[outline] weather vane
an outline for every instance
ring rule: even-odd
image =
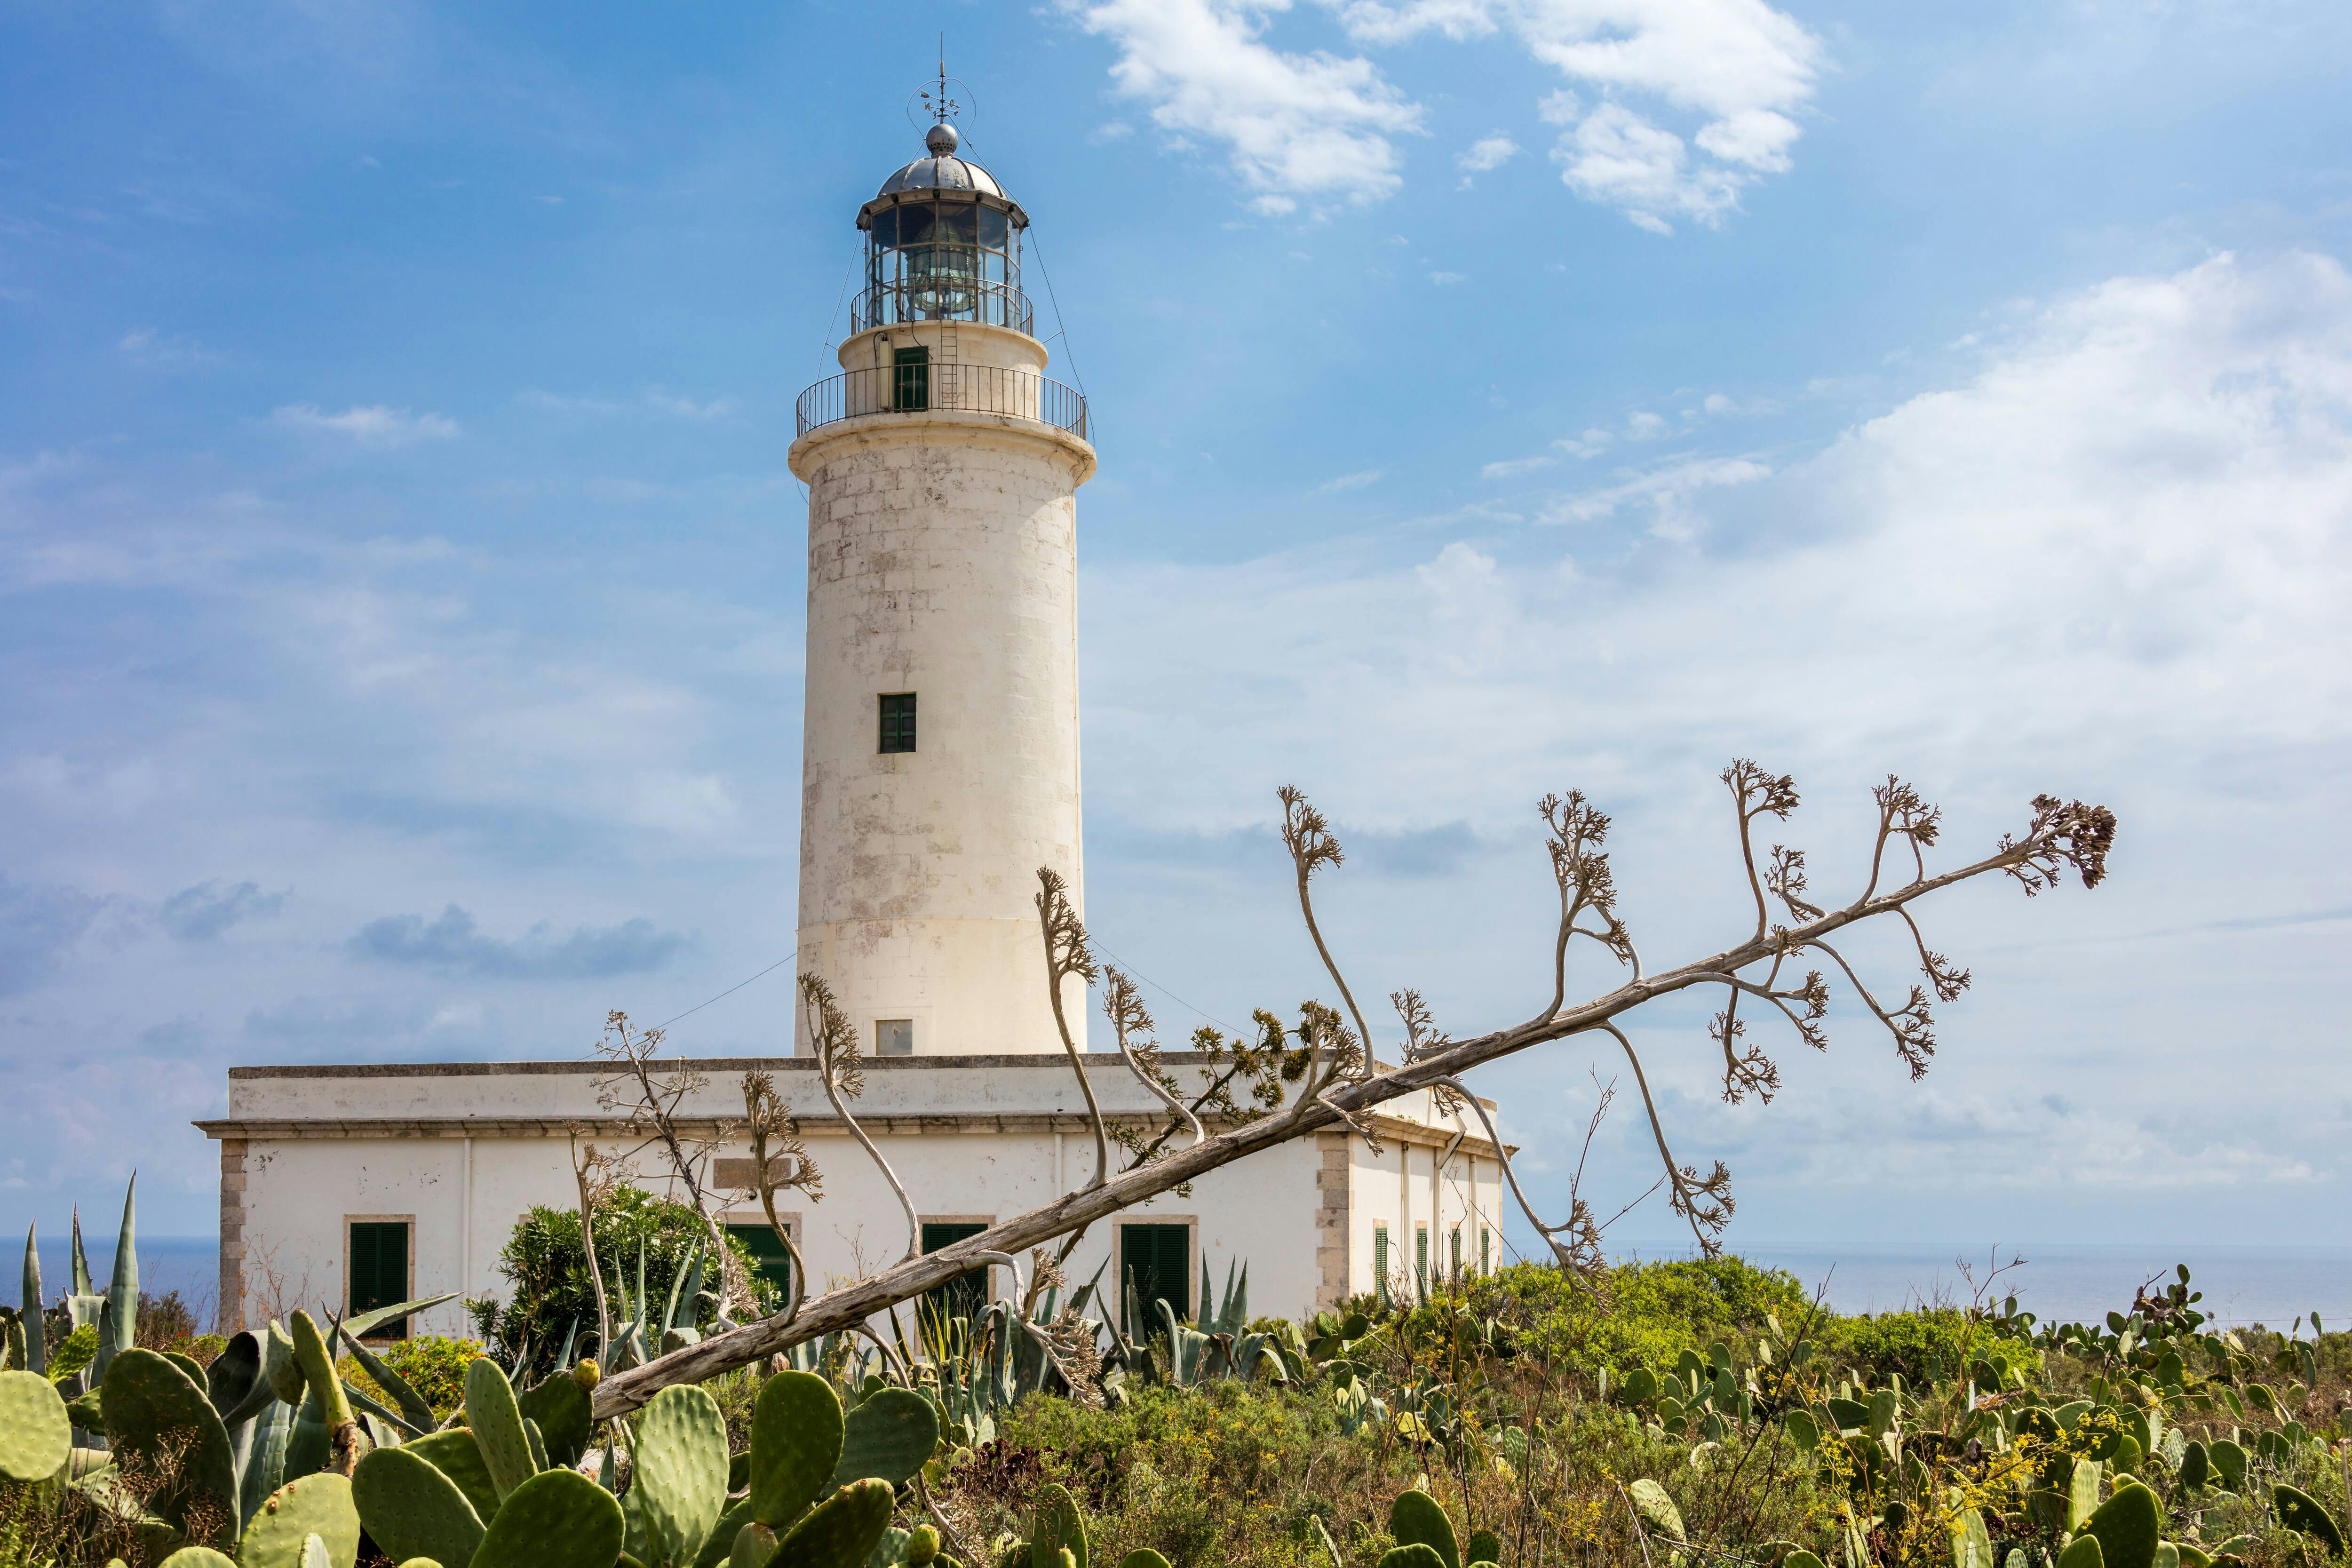
[[[948,124],[967,113],[972,95],[968,85],[946,75],[944,58],[944,37],[941,34],[938,71],[933,82],[918,91],[908,102],[909,121],[915,121],[917,103],[920,104],[923,117],[933,124]],[[958,96],[951,96],[951,88]]]

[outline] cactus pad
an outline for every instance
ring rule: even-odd
[[[512,1387],[499,1365],[487,1357],[478,1357],[468,1365],[465,1378],[464,1407],[467,1418],[500,1502],[539,1472]]]
[[[2103,1568],[2104,1557],[2098,1537],[2085,1533],[2075,1536],[2057,1558],[2056,1568]]]
[[[715,1399],[700,1386],[676,1385],[660,1390],[645,1407],[639,1422],[631,1493],[642,1513],[648,1563],[692,1564],[727,1505],[728,1454],[726,1423]]]
[[[921,1524],[909,1533],[905,1560],[914,1568],[923,1568],[940,1555],[940,1540],[937,1529],[929,1524]]]
[[[772,1376],[758,1394],[753,1419],[750,1490],[753,1518],[774,1528],[790,1525],[824,1492],[827,1478],[834,1472],[844,1446],[844,1419],[838,1397],[824,1379],[807,1372],[787,1371]]]
[[[353,1500],[366,1533],[394,1560],[425,1557],[446,1563],[469,1563],[486,1531],[478,1513],[457,1483],[432,1463],[404,1448],[382,1448],[361,1458],[352,1479]]]
[[[707,1538],[692,1568],[723,1568],[732,1561],[732,1552],[746,1526],[755,1522],[750,1500],[746,1498],[731,1503],[720,1516],[719,1521]],[[775,1532],[770,1528],[769,1532],[772,1547]]]
[[[1121,1559],[1119,1568],[1171,1568],[1167,1559],[1156,1551],[1149,1548],[1139,1548]]]
[[[1633,1502],[1643,1517],[1652,1527],[1664,1531],[1677,1541],[1686,1538],[1685,1524],[1679,1510],[1671,1497],[1658,1482],[1645,1478],[1633,1482],[1628,1489]]]
[[[39,1481],[66,1465],[71,1451],[71,1431],[66,1405],[44,1374],[25,1371],[0,1372],[0,1478],[20,1482]]]
[[[909,1568],[908,1550],[911,1538],[910,1532],[894,1526],[885,1528],[865,1563],[864,1568]]]
[[[1439,1556],[1445,1568],[1459,1568],[1458,1548],[1452,1523],[1442,1508],[1428,1493],[1416,1489],[1402,1492],[1392,1503],[1390,1517],[1390,1534],[1402,1547],[1417,1542],[1427,1546]]]
[[[619,1502],[593,1481],[574,1471],[564,1469],[541,1472],[515,1487],[492,1520],[470,1568],[614,1568],[625,1543],[625,1525]]]
[[[846,1415],[842,1450],[829,1484],[836,1488],[862,1479],[877,1478],[897,1485],[917,1473],[938,1447],[939,1418],[931,1402],[911,1390],[892,1388],[873,1394]]]
[[[362,1527],[353,1503],[351,1481],[339,1475],[322,1472],[295,1479],[270,1495],[248,1522],[238,1548],[239,1568],[302,1568],[305,1539],[315,1535],[321,1540],[332,1568],[353,1568]]]
[[[571,1373],[559,1371],[518,1396],[518,1407],[525,1418],[537,1424],[550,1465],[570,1468],[577,1464],[593,1433],[589,1387]]]
[[[473,1433],[466,1427],[451,1427],[404,1444],[402,1451],[427,1460],[456,1483],[476,1512],[478,1520],[486,1521],[497,1511],[499,1500]]]
[[[1078,1568],[1087,1568],[1088,1547],[1083,1515],[1068,1490],[1058,1483],[1044,1488],[1038,1495],[1029,1560],[1030,1568],[1055,1568],[1059,1552],[1068,1551]]]
[[[2161,1510],[2155,1494],[2142,1484],[2123,1485],[2084,1522],[2082,1532],[2100,1541],[2104,1568],[2153,1568],[2162,1528]]]
[[[1391,1549],[1381,1557],[1379,1568],[1440,1568],[1444,1561],[1433,1548],[1423,1542],[1413,1542]]]
[[[218,1552],[205,1546],[187,1546],[177,1550],[163,1560],[161,1568],[237,1568],[235,1561]]]
[[[123,1458],[152,1458],[183,1449],[175,1482],[167,1491],[147,1500],[147,1509],[185,1531],[194,1511],[202,1510],[225,1531],[236,1505],[236,1462],[228,1436],[201,1384],[163,1355],[136,1347],[120,1352],[110,1363],[104,1384],[103,1401],[110,1447]]]
[[[775,1554],[777,1541],[776,1533],[768,1527],[756,1521],[744,1524],[735,1536],[730,1556],[725,1560],[729,1568],[764,1568]]]
[[[862,1568],[888,1526],[895,1497],[891,1484],[871,1478],[842,1488],[809,1512],[783,1539],[772,1561],[773,1568]]]
[[[2295,1530],[2318,1541],[2332,1556],[2344,1556],[2346,1548],[2346,1538],[2340,1526],[2323,1505],[2311,1496],[2292,1486],[2281,1485],[2274,1488],[2273,1500],[2281,1523],[2289,1529]]]

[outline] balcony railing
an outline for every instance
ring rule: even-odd
[[[1002,367],[945,363],[909,364],[856,370],[821,381],[804,391],[796,404],[797,435],[841,420],[875,415],[918,414],[937,410],[1000,415],[1037,422],[1088,440],[1087,400],[1072,388],[1034,373]]]
[[[852,333],[901,322],[966,321],[1005,327],[1034,336],[1034,313],[1029,300],[1016,285],[971,279],[931,279],[883,283],[869,287],[852,300]]]

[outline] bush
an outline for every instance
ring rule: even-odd
[[[1933,1362],[1947,1379],[1965,1374],[1970,1360],[1999,1354],[2031,1378],[2038,1377],[2042,1366],[2042,1354],[2024,1340],[1998,1337],[1982,1322],[1973,1322],[1958,1309],[1944,1308],[1830,1320],[1817,1335],[1833,1358],[1847,1363],[1875,1384],[1894,1373],[1915,1384],[1927,1380]]]
[[[1571,1372],[1590,1376],[1604,1366],[1620,1375],[1641,1363],[1670,1368],[1685,1347],[1703,1355],[1717,1339],[1744,1348],[1764,1329],[1766,1317],[1777,1314],[1785,1331],[1798,1333],[1811,1309],[1794,1276],[1728,1257],[1631,1264],[1611,1268],[1594,1289],[1573,1281],[1557,1269],[1532,1263],[1517,1264],[1465,1284],[1464,1297],[1477,1314],[1501,1318],[1517,1331],[1522,1350]]]
[[[377,1358],[405,1383],[432,1407],[436,1416],[445,1418],[462,1405],[466,1368],[484,1352],[482,1343],[474,1340],[436,1335],[416,1335],[377,1351]],[[346,1357],[338,1367],[346,1381],[396,1411],[399,1405],[366,1372],[355,1357]]]
[[[509,1364],[528,1346],[533,1373],[550,1369],[566,1334],[576,1322],[579,1333],[575,1355],[604,1352],[596,1344],[596,1304],[577,1211],[537,1205],[519,1221],[499,1256],[498,1272],[513,1287],[509,1300],[482,1300],[467,1303],[477,1332]],[[658,1317],[677,1273],[709,1240],[703,1219],[691,1205],[663,1200],[635,1187],[622,1187],[598,1210],[594,1229],[614,1329],[631,1318],[641,1256],[646,1293],[653,1298],[652,1316]],[[766,1310],[778,1304],[754,1272],[756,1262],[738,1241],[725,1238]],[[699,1312],[696,1326],[709,1329],[712,1313]]]

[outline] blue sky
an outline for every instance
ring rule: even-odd
[[[1035,218],[1030,281],[1058,367],[1090,395],[1103,469],[1081,494],[1089,916],[1105,945],[1146,975],[1167,1037],[1321,992],[1270,827],[1277,784],[1308,788],[1351,851],[1319,905],[1361,994],[1418,985],[1457,1035],[1526,1015],[1545,994],[1549,884],[1532,800],[1576,785],[1613,811],[1624,909],[1654,963],[1718,946],[1744,896],[1717,771],[1740,754],[1798,774],[1819,888],[1856,871],[1873,781],[1898,771],[1947,807],[1953,858],[2014,827],[2042,789],[2106,802],[2125,822],[2110,886],[2038,900],[1970,888],[1930,913],[1933,940],[1976,973],[1919,1085],[1846,1008],[1826,1057],[1784,1049],[1778,1104],[1718,1103],[1698,1004],[1661,1009],[1641,1029],[1682,1156],[1734,1168],[1737,1244],[1878,1239],[2352,1242],[2339,988],[2352,890],[2342,810],[2352,664],[2352,13],[2321,3],[1884,6],[1579,0],[617,7],[0,3],[0,1211],[57,1226],[75,1198],[104,1211],[134,1163],[152,1229],[210,1226],[215,1152],[186,1122],[218,1109],[230,1062],[578,1055],[609,1007],[667,1019],[784,957],[793,945],[804,498],[783,465],[796,394],[828,370],[859,200],[915,150],[904,107],[944,29],[970,143]],[[1559,1198],[1607,1058],[1563,1047],[1489,1071],[1537,1191]],[[693,1015],[672,1038],[710,1055],[781,1048],[789,967]],[[1621,1110],[1598,1138],[1590,1183],[1607,1208],[1650,1183],[1641,1130]],[[1625,1233],[1670,1234],[1654,1199]]]

